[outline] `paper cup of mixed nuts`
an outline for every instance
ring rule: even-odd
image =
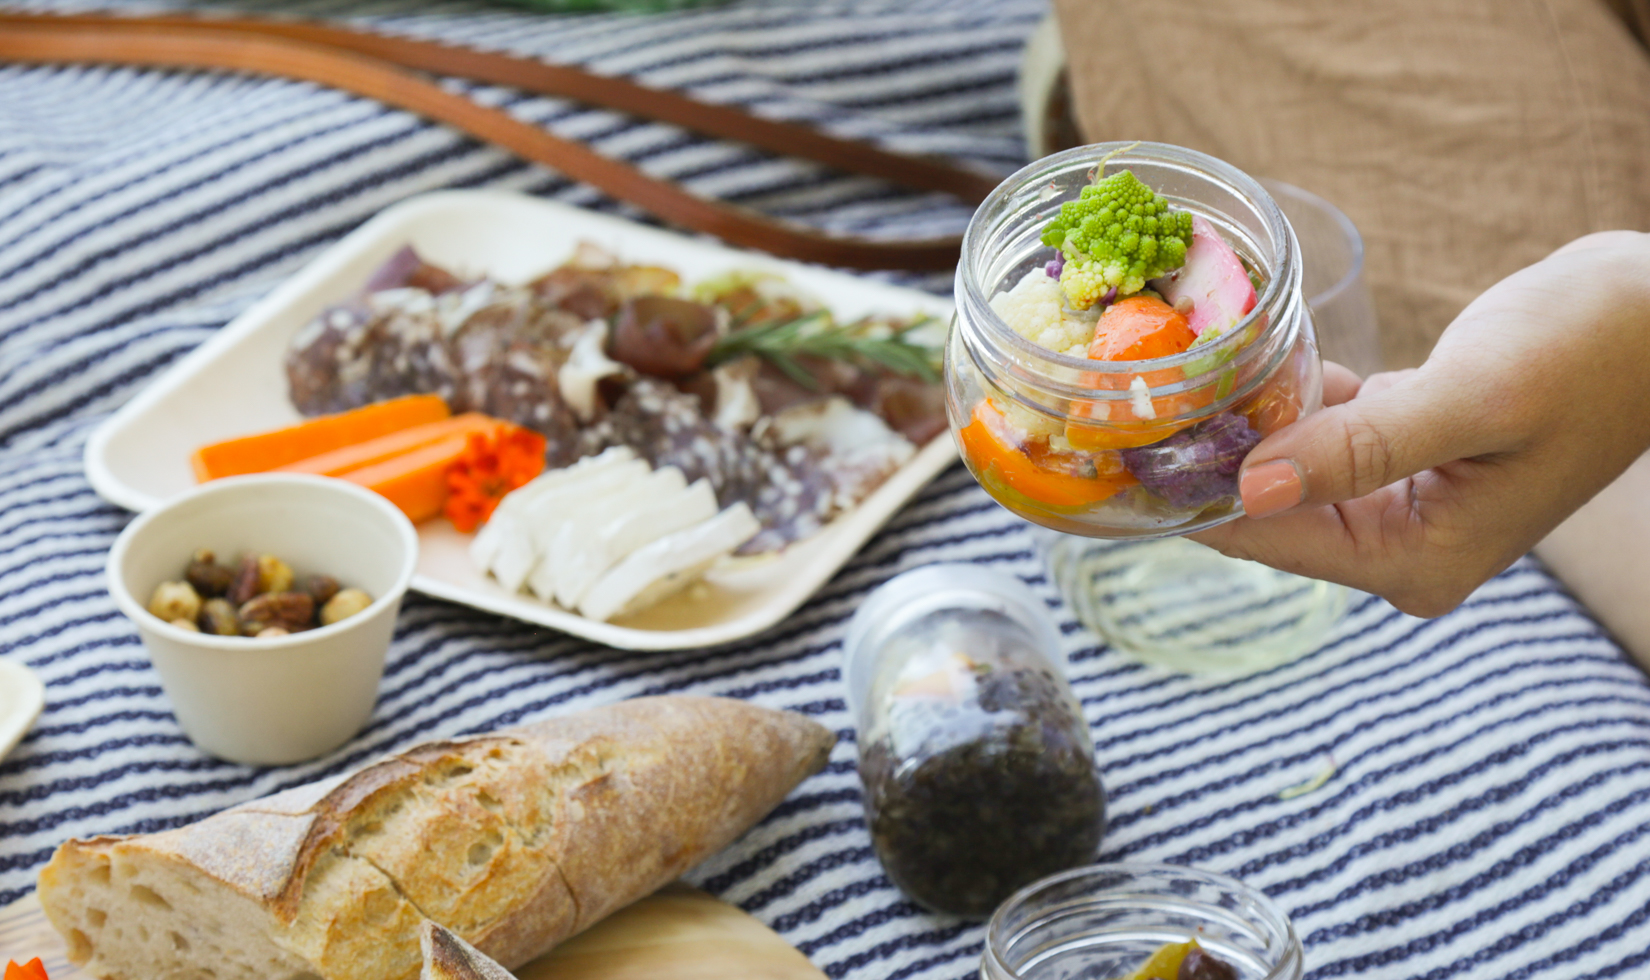
[[[111,550],[106,574],[117,605],[135,623],[184,732],[203,750],[227,760],[252,764],[284,764],[321,756],[354,736],[372,714],[399,605],[417,563],[417,533],[403,513],[380,496],[344,481],[303,475],[259,475],[216,480],[139,516],[122,532]]]

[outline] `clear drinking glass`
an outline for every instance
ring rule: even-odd
[[[1110,143],[1076,148],[1034,163],[1008,179],[979,207],[965,235],[956,288],[957,311],[947,346],[948,411],[964,460],[986,491],[1011,512],[1059,533],[1045,544],[1052,572],[1081,621],[1137,659],[1184,671],[1252,671],[1294,656],[1320,643],[1345,606],[1344,589],[1231,559],[1187,541],[1141,542],[1209,528],[1242,515],[1237,469],[1255,441],[1321,406],[1321,371],[1313,323],[1301,293],[1301,253],[1289,224],[1266,190],[1241,171],[1205,154],[1167,145]],[[1255,307],[1221,339],[1172,357],[1136,362],[1096,361],[1056,354],[1019,336],[992,310],[988,300],[1052,257],[1039,234],[1063,202],[1076,198],[1103,160],[1108,172],[1127,168],[1172,204],[1208,219],[1263,281]]]
[[[1292,227],[1300,247],[1303,293],[1316,329],[1323,357],[1351,369],[1363,377],[1383,370],[1383,361],[1374,304],[1364,273],[1364,243],[1356,226],[1343,212],[1322,197],[1282,181],[1260,178],[1259,183],[1269,192]]]
[[[1253,673],[1299,657],[1319,646],[1346,610],[1350,591],[1337,584],[1283,572],[1255,562],[1230,558],[1194,542],[1176,538],[1141,541],[1111,541],[1050,534],[1040,542],[1054,580],[1080,622],[1103,637],[1115,649],[1139,661],[1182,673],[1236,675]]]
[[[1005,902],[990,921],[980,971],[981,980],[1068,980],[1128,977],[1163,945],[1196,939],[1209,953],[1235,967],[1239,980],[1301,980],[1304,968],[1303,949],[1287,916],[1263,893],[1227,876],[1170,865],[1136,864],[1102,864],[1058,874],[1028,886]]]

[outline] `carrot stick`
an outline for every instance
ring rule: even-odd
[[[442,512],[448,493],[446,475],[449,467],[465,453],[470,433],[460,431],[391,458],[340,474],[341,478],[375,491],[388,499],[398,507],[415,523],[434,517]]]
[[[279,467],[277,471],[336,476],[387,460],[452,435],[492,431],[501,421],[481,413],[472,412],[449,418],[410,427],[353,445],[343,447]]]
[[[437,395],[412,395],[372,404],[342,413],[314,418],[292,426],[224,441],[199,448],[193,455],[191,461],[198,482],[240,474],[269,471],[307,458],[413,426],[447,418],[450,412],[444,401]]]

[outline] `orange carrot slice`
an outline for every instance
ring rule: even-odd
[[[277,471],[336,476],[390,459],[452,435],[489,432],[501,425],[499,419],[481,413],[471,412],[449,418],[410,427],[353,445],[343,447],[279,467]]]
[[[305,459],[410,427],[447,418],[451,413],[444,401],[437,395],[412,395],[372,404],[346,412],[314,418],[292,426],[223,441],[199,448],[192,456],[191,462],[198,482],[229,476],[273,470]]]
[[[446,478],[448,468],[465,453],[470,433],[460,431],[388,459],[339,474],[339,477],[379,493],[397,506],[415,523],[434,517],[442,512],[448,493]]]
[[[1114,303],[1105,310],[1097,322],[1095,334],[1088,351],[1089,359],[1112,361],[1137,361],[1171,356],[1188,350],[1197,339],[1184,316],[1161,300],[1146,295],[1135,295]]]
[[[1171,356],[1186,351],[1196,340],[1185,317],[1161,300],[1138,294],[1111,305],[1101,316],[1087,354],[1092,360],[1135,361]],[[1084,451],[1131,448],[1161,441],[1192,422],[1140,420],[1129,401],[1086,401],[1072,403],[1070,414],[1076,419],[1093,419],[1096,424],[1069,421],[1065,435],[1073,447]],[[1154,415],[1167,419],[1196,407],[1194,395],[1152,397]],[[1145,372],[1139,375],[1150,388],[1172,384],[1185,378],[1179,367]],[[1103,390],[1123,390],[1136,376],[1096,375],[1089,379],[1093,387]]]
[[[1265,437],[1296,421],[1300,415],[1302,404],[1298,374],[1302,369],[1298,362],[1302,355],[1297,354],[1288,361],[1262,386],[1261,390],[1240,412],[1248,418],[1252,426]]]
[[[1137,482],[1122,466],[1120,459],[1109,470],[1092,477],[1052,469],[1054,455],[1033,446],[1017,444],[1011,433],[1009,424],[997,407],[988,400],[982,400],[975,408],[970,423],[958,431],[967,459],[981,476],[1037,503],[1060,508],[1076,508],[1103,501]]]

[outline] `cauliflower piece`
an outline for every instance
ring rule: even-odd
[[[1167,201],[1127,170],[1120,170],[1083,188],[1078,200],[1066,202],[1044,230],[1042,243],[1060,249],[1065,259],[1059,282],[1073,308],[1085,310],[1100,302],[1112,288],[1120,298],[1141,291],[1150,280],[1182,266],[1193,235],[1193,216],[1188,212],[1171,210]]]
[[[1054,448],[1056,440],[1064,441],[1065,426],[1063,420],[1036,412],[1009,398],[1004,398],[994,402],[1010,425],[1022,432],[1029,438],[1041,437],[1047,439],[1051,448]]]
[[[1136,375],[1130,385],[1130,399],[1133,412],[1137,419],[1146,420],[1155,420],[1157,416],[1150,394],[1150,388],[1142,376]]]
[[[1013,331],[1047,350],[1084,358],[1094,332],[1094,319],[1081,317],[1066,309],[1061,285],[1041,268],[1033,268],[1010,290],[998,293],[988,302],[991,307]]]

